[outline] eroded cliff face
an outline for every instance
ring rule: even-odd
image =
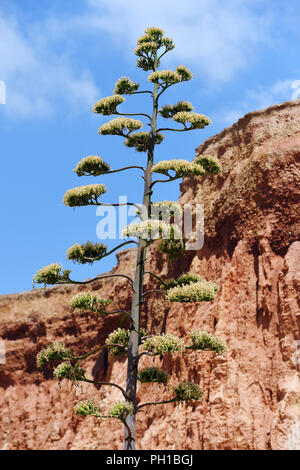
[[[160,295],[150,296],[144,306],[142,325],[147,327],[149,333],[172,332],[184,337],[193,329],[202,329],[216,334],[226,340],[229,350],[220,357],[208,351],[156,358],[154,362],[172,373],[171,384],[183,380],[199,382],[204,392],[204,400],[177,408],[172,404],[148,408],[147,413],[140,413],[137,422],[137,441],[139,449],[300,449],[300,351],[299,262],[300,258],[299,217],[300,102],[294,101],[249,114],[199,147],[196,152],[219,157],[223,167],[222,176],[185,178],[181,186],[181,202],[203,201],[205,209],[205,242],[202,250],[186,252],[185,256],[171,264],[152,245],[147,257],[148,268],[162,276],[174,277],[182,272],[193,271],[221,285],[215,302],[192,304],[167,303]],[[71,385],[63,381],[59,387],[48,372],[44,375],[36,369],[35,356],[41,348],[54,341],[60,341],[81,353],[103,343],[108,333],[119,325],[119,317],[101,318],[86,314],[74,314],[68,306],[74,294],[83,289],[76,286],[59,287],[0,297],[0,334],[6,345],[7,363],[0,366],[0,446],[5,449],[122,449],[122,425],[115,421],[95,423],[93,418],[80,419],[72,414],[73,405],[82,398],[91,397],[104,408],[120,398],[120,391],[86,384],[78,386],[75,397]],[[103,353],[86,363],[88,372],[99,380],[113,381],[125,386],[126,364],[124,358],[112,361]],[[88,289],[114,300],[114,307],[129,308],[130,292],[126,279],[114,278],[110,282],[95,281]],[[158,400],[172,392],[165,387],[140,384],[138,390],[139,402]],[[115,271],[133,275],[136,254],[133,249],[120,252]],[[156,288],[158,282],[146,276],[145,290]],[[142,365],[153,365],[152,358],[144,358]]]

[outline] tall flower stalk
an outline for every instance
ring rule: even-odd
[[[93,113],[105,115],[117,115],[117,117],[101,125],[98,131],[99,135],[115,135],[123,137],[127,146],[147,155],[145,166],[135,165],[113,170],[99,155],[90,155],[79,162],[74,171],[79,176],[103,176],[107,174],[135,169],[141,170],[144,182],[142,211],[139,208],[140,223],[129,225],[123,233],[130,238],[108,252],[106,244],[89,242],[72,246],[67,252],[67,258],[81,264],[90,263],[100,260],[126,245],[137,244],[137,254],[135,274],[133,280],[127,275],[119,273],[103,275],[87,281],[75,281],[70,277],[71,271],[62,269],[61,265],[53,264],[41,269],[34,277],[35,283],[48,285],[61,284],[88,284],[97,279],[107,279],[116,276],[124,277],[132,290],[131,311],[109,309],[111,299],[102,299],[88,292],[77,295],[72,301],[71,307],[76,311],[87,311],[97,315],[121,315],[120,327],[109,334],[105,343],[79,357],[61,343],[55,343],[40,351],[36,359],[39,367],[55,363],[54,377],[58,380],[67,379],[75,383],[80,381],[114,387],[121,393],[123,400],[116,403],[106,412],[88,398],[76,405],[75,412],[82,416],[90,415],[103,419],[118,419],[124,424],[124,448],[129,451],[136,448],[136,415],[140,410],[153,405],[202,399],[202,392],[196,383],[181,382],[173,388],[173,396],[157,402],[137,403],[137,383],[168,383],[169,373],[157,367],[140,368],[139,361],[144,356],[156,357],[162,354],[192,350],[211,350],[218,354],[225,352],[225,343],[208,332],[193,331],[187,340],[170,334],[149,335],[140,325],[143,302],[147,296],[158,292],[171,302],[189,302],[212,301],[217,294],[218,286],[192,273],[185,273],[176,279],[162,279],[156,274],[148,271],[160,284],[161,288],[146,292],[143,291],[147,247],[157,238],[161,238],[158,248],[172,259],[184,256],[185,241],[174,221],[166,225],[163,218],[164,210],[174,215],[182,210],[180,205],[171,201],[152,203],[152,196],[155,185],[176,180],[191,175],[217,175],[221,170],[219,162],[211,156],[200,155],[192,162],[183,159],[154,162],[155,146],[163,143],[162,131],[181,132],[203,128],[211,123],[210,119],[202,114],[193,112],[193,107],[190,102],[180,101],[176,104],[159,107],[160,98],[169,87],[192,79],[192,72],[182,64],[174,70],[159,70],[162,57],[175,47],[173,40],[165,36],[161,28],[151,27],[138,39],[135,54],[138,58],[136,66],[149,73],[150,90],[140,90],[140,85],[126,77],[120,78],[115,85],[113,95],[99,100],[93,107]],[[89,379],[85,370],[80,367],[81,361],[107,348],[111,356],[127,355],[127,376],[125,389],[117,384]],[[64,198],[65,205],[72,207],[92,205],[119,205],[103,203],[98,199],[107,191],[103,184],[92,184],[68,190]],[[117,108],[126,101],[123,95],[142,94],[148,95],[151,100],[151,112],[127,113],[120,112]],[[158,129],[158,117],[180,124],[181,128],[164,126]],[[147,121],[150,130],[141,131],[143,124],[137,117]],[[164,175],[165,179],[152,180],[155,173]],[[124,328],[125,321],[129,321],[129,329]]]

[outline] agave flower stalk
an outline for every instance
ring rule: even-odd
[[[63,269],[61,264],[55,263],[40,269],[34,277],[34,283],[47,285],[64,284],[84,285],[88,289],[74,297],[70,305],[74,315],[81,311],[95,316],[120,315],[120,327],[110,332],[104,343],[89,352],[76,354],[64,344],[56,343],[48,346],[37,354],[37,367],[55,366],[54,377],[60,380],[71,380],[75,386],[78,381],[115,388],[122,396],[122,401],[117,401],[106,410],[89,398],[75,405],[74,412],[83,417],[92,415],[97,419],[119,419],[124,427],[124,449],[132,450],[136,449],[136,416],[139,411],[155,405],[201,400],[202,394],[199,384],[182,381],[177,385],[168,388],[174,392],[160,401],[138,404],[137,399],[137,383],[141,387],[149,383],[166,385],[171,379],[171,371],[164,371],[156,366],[140,368],[140,359],[156,358],[162,355],[194,354],[198,351],[212,351],[216,354],[222,354],[226,349],[225,342],[209,332],[194,329],[186,339],[170,333],[156,334],[141,327],[141,315],[144,305],[152,294],[164,296],[165,301],[186,303],[209,302],[216,298],[219,285],[204,279],[196,273],[183,273],[176,279],[164,279],[151,271],[145,271],[146,252],[149,245],[158,240],[157,247],[170,262],[183,256],[186,243],[178,227],[182,212],[180,204],[169,201],[152,201],[155,184],[169,182],[186,177],[208,178],[221,172],[221,165],[213,155],[199,155],[191,162],[182,158],[155,161],[155,148],[163,143],[165,136],[159,132],[163,130],[179,132],[202,129],[212,122],[205,115],[195,112],[191,102],[181,100],[174,104],[159,106],[160,97],[172,86],[191,80],[194,75],[185,65],[178,65],[175,70],[159,69],[163,56],[175,47],[173,40],[165,36],[161,28],[152,27],[145,29],[145,34],[139,38],[134,52],[137,57],[137,67],[148,73],[147,90],[140,89],[140,84],[123,75],[116,83],[113,94],[97,101],[93,108],[95,114],[105,116],[118,116],[100,125],[98,132],[99,136],[113,135],[125,138],[123,144],[138,151],[139,163],[142,153],[147,154],[144,162],[114,169],[99,155],[89,155],[80,160],[74,170],[78,177],[87,176],[101,179],[97,183],[70,189],[65,193],[64,204],[69,207],[130,205],[136,207],[140,221],[125,228],[123,237],[128,239],[109,251],[105,244],[95,242],[77,243],[68,249],[66,258],[80,264],[99,262],[121,248],[132,243],[138,245],[134,277],[121,273],[108,273],[83,281],[72,280],[71,271]],[[102,182],[106,175],[129,170],[141,170],[144,183],[142,195],[143,208],[132,202],[125,203],[103,202],[108,189]],[[101,382],[89,378],[85,369],[81,367],[81,362],[104,350],[108,351],[111,360],[118,360],[118,356],[127,358],[126,386],[105,381]],[[130,284],[131,308],[109,308],[113,298],[105,299],[88,290],[89,285],[97,280],[109,280],[118,276]],[[126,101],[123,95],[132,96],[143,92],[150,101],[150,112],[125,113],[122,109]],[[158,283],[157,287],[144,292],[144,277],[148,273]],[[176,127],[158,127],[158,119],[168,119]],[[154,174],[164,175],[165,179],[153,179]],[[147,122],[144,130],[142,119]]]

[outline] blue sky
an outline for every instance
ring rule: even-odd
[[[84,184],[104,181],[110,192],[103,197],[103,202],[116,202],[119,195],[127,195],[129,201],[140,202],[143,182],[136,171],[101,177],[99,181],[78,177],[71,171],[80,159],[91,154],[99,154],[115,168],[144,162],[145,156],[125,147],[120,137],[97,136],[97,128],[108,119],[91,113],[92,104],[100,98],[111,95],[116,80],[125,75],[146,85],[147,74],[135,67],[136,59],[133,53],[137,39],[147,26],[159,26],[176,41],[176,49],[167,55],[162,68],[173,68],[180,64],[186,64],[195,74],[192,81],[172,88],[161,104],[174,103],[181,99],[192,101],[196,111],[209,116],[214,123],[204,130],[187,133],[169,133],[157,152],[156,159],[182,158],[192,160],[196,147],[208,137],[230,125],[247,112],[292,99],[294,81],[300,80],[299,51],[299,5],[298,1],[258,0],[188,0],[184,2],[132,0],[18,0],[0,0],[0,78],[6,85],[6,104],[0,104],[0,132],[2,175],[1,188],[2,242],[0,294],[31,289],[32,276],[39,268],[53,262],[61,262],[65,268],[72,269],[73,277],[80,280],[108,270],[115,264],[115,255],[91,266],[77,266],[65,260],[65,252],[74,242],[97,241],[96,226],[99,221],[95,207],[72,209],[63,206],[62,199],[66,190]],[[122,109],[132,111],[146,111],[152,105],[146,94],[128,98]],[[179,182],[160,186],[155,196],[155,200],[178,199]],[[110,247],[116,242],[107,240]]]

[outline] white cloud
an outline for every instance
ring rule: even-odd
[[[0,11],[0,78],[5,82],[7,94],[5,106],[0,109],[12,117],[35,117],[48,115],[54,113],[58,102],[66,104],[66,114],[76,112],[84,106],[90,107],[100,94],[92,78],[87,71],[80,74],[75,73],[66,57],[54,54],[51,45],[44,34],[44,41],[39,41],[38,34],[42,36],[43,24],[36,28],[34,37],[27,37],[15,18],[4,18]]]
[[[263,42],[269,40],[270,18],[269,14],[265,16],[256,12],[251,8],[256,2],[252,0],[226,0],[188,0],[184,2],[169,0],[132,0],[128,2],[121,0],[86,0],[89,9],[81,20],[87,27],[107,31],[114,41],[119,44],[126,54],[130,51],[136,42],[136,38],[141,35],[146,27],[155,25],[163,28],[167,35],[174,37],[176,42],[176,49],[168,56],[174,60],[193,65],[200,69],[203,76],[216,82],[223,82],[229,80],[239,70],[247,67],[250,61],[255,59],[255,47],[261,47]]]
[[[247,89],[245,95],[241,102],[237,103],[234,109],[225,110],[220,114],[222,117],[216,119],[219,121],[221,120],[223,124],[230,125],[244,115],[250,111],[264,109],[268,107],[285,101],[289,101],[293,99],[293,94],[295,91],[294,83],[296,83],[295,80],[290,79],[280,80],[269,86],[261,86],[255,89]],[[300,89],[299,85],[298,90]]]
[[[90,107],[100,94],[89,71],[78,73],[74,68],[68,47],[65,48],[69,56],[56,52],[66,40],[93,33],[98,37],[92,41],[100,40],[106,33],[113,45],[130,58],[138,36],[142,34],[146,27],[154,25],[162,27],[168,35],[175,38],[176,48],[166,58],[168,67],[181,62],[192,67],[205,82],[217,89],[230,80],[241,70],[246,68],[254,61],[258,49],[269,40],[269,33],[271,26],[269,14],[259,13],[253,8],[259,0],[188,0],[181,2],[170,0],[131,0],[127,3],[122,0],[86,0],[80,14],[68,12],[67,16],[47,15],[39,23],[22,25],[14,18],[4,18],[0,10],[0,79],[6,81],[7,93],[7,103],[3,109],[12,116],[34,116],[47,115],[55,112],[58,101],[66,104],[67,112],[73,112],[84,107]]]

